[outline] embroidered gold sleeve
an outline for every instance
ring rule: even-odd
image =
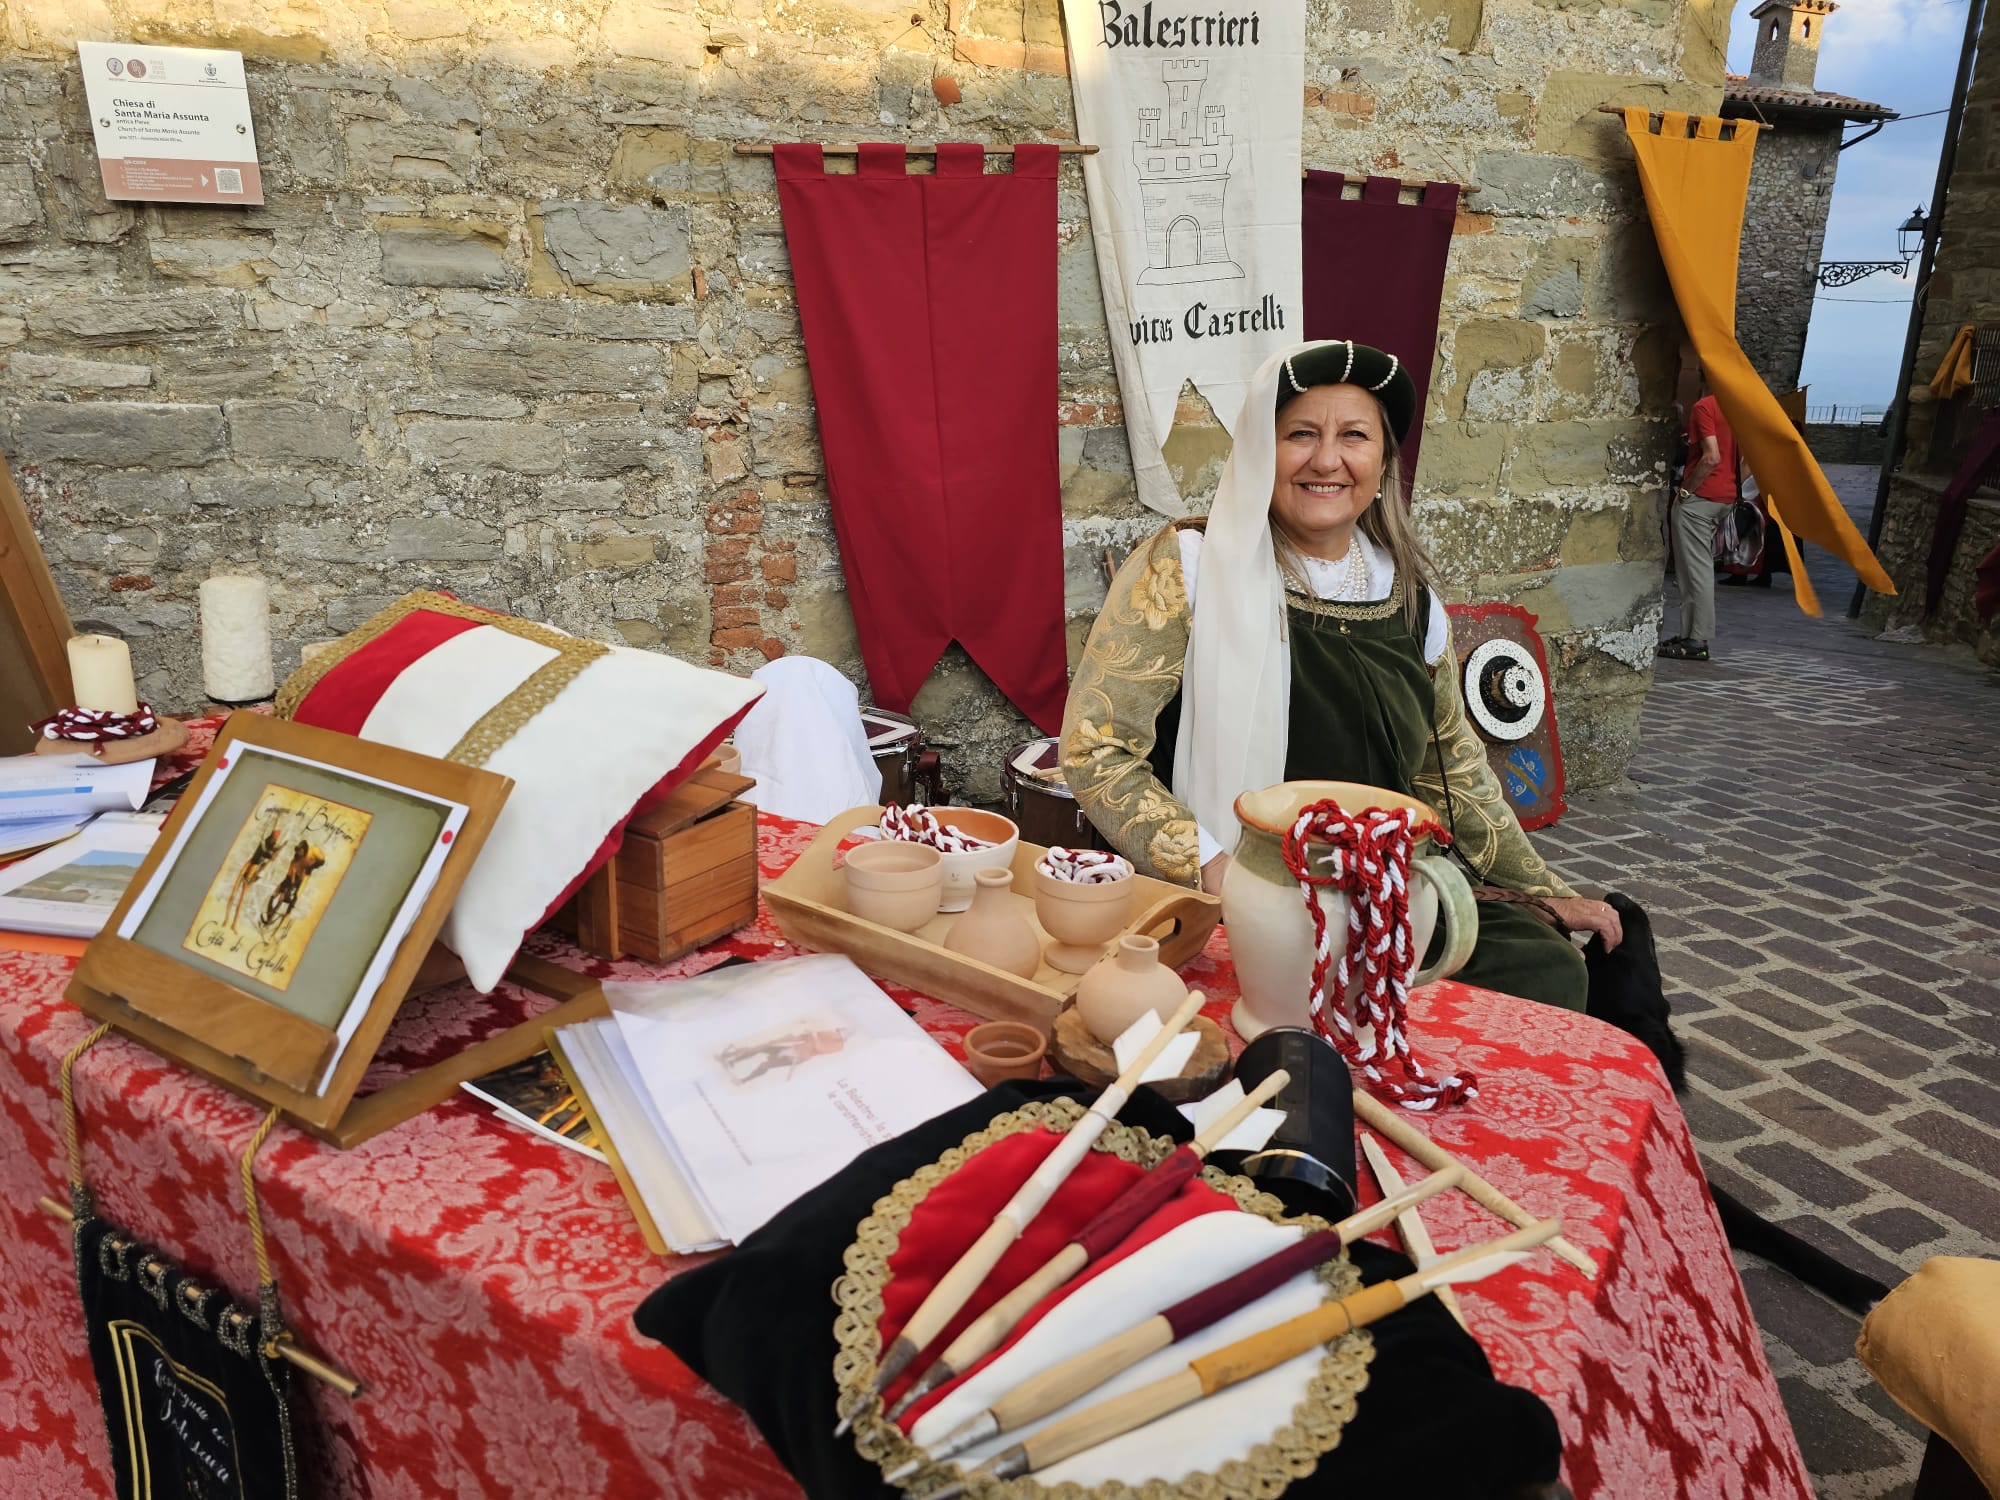
[[[1433,676],[1436,740],[1412,782],[1417,795],[1449,816],[1454,841],[1475,867],[1484,871],[1488,883],[1533,895],[1567,897],[1575,894],[1536,854],[1492,770],[1484,745],[1470,724],[1463,705],[1456,654],[1449,644]],[[1444,757],[1440,775],[1439,749]],[[1448,777],[1450,797],[1444,794]]]
[[[1171,776],[1171,768],[1152,765],[1157,715],[1178,693],[1187,652],[1190,616],[1175,530],[1171,525],[1131,553],[1114,578],[1073,678],[1066,706],[1061,746],[1062,769],[1080,807],[1109,842],[1144,874],[1192,886],[1199,882],[1199,850],[1196,820],[1192,810],[1173,796],[1161,773]]]

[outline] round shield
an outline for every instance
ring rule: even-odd
[[[1462,695],[1472,727],[1485,743],[1491,767],[1522,826],[1531,830],[1554,823],[1565,810],[1563,763],[1547,661],[1533,614],[1513,604],[1448,605],[1460,658]]]

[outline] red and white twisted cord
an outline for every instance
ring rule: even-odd
[[[914,803],[904,807],[892,805],[885,807],[879,825],[882,838],[930,845],[945,853],[960,853],[993,847],[991,842],[945,825],[926,807]]]
[[[1036,866],[1037,870],[1053,879],[1075,883],[1090,884],[1108,883],[1127,877],[1132,871],[1131,865],[1120,856],[1106,851],[1089,849],[1073,850],[1060,846],[1051,846]]]
[[[68,707],[34,726],[41,738],[82,743],[100,743],[140,738],[159,729],[159,722],[148,704],[140,703],[132,714]]]
[[[1424,1110],[1476,1096],[1478,1083],[1469,1072],[1432,1078],[1412,1053],[1407,1034],[1408,983],[1418,958],[1412,947],[1408,884],[1415,816],[1411,810],[1368,809],[1354,816],[1327,799],[1304,808],[1284,838],[1282,852],[1286,866],[1299,883],[1313,923],[1315,941],[1308,1009],[1314,1026],[1373,1087],[1409,1109]],[[1336,887],[1348,900],[1348,925],[1337,952],[1321,901],[1321,888]],[[1326,845],[1332,852],[1320,858],[1326,872],[1313,870],[1309,845]],[[1345,998],[1355,977],[1358,955],[1360,984],[1352,1017]]]

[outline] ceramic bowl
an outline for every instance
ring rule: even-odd
[[[1020,837],[1017,825],[1003,815],[966,807],[940,807],[930,809],[940,823],[972,836],[992,841],[990,847],[961,853],[942,853],[943,885],[938,912],[963,912],[972,902],[976,873],[981,869],[1011,870]]]
[[[1106,944],[1123,930],[1130,916],[1134,885],[1132,866],[1124,864],[1120,879],[1090,883],[1057,880],[1038,869],[1032,874],[1037,921],[1053,940],[1046,952],[1047,963],[1059,970],[1080,975],[1088,970],[1103,956]]]
[[[861,919],[907,933],[918,929],[938,911],[943,878],[940,851],[925,845],[896,841],[864,843],[847,852],[843,866],[848,908]]]
[[[980,1083],[989,1088],[1009,1079],[1034,1079],[1039,1077],[1048,1044],[1048,1038],[1033,1026],[1017,1022],[989,1022],[973,1028],[964,1039],[966,1066]]]

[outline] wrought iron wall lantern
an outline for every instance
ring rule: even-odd
[[[1823,261],[1817,267],[1816,278],[1819,286],[1832,288],[1850,285],[1878,272],[1901,275],[1920,250],[1928,224],[1921,204],[1897,229],[1899,261]]]

